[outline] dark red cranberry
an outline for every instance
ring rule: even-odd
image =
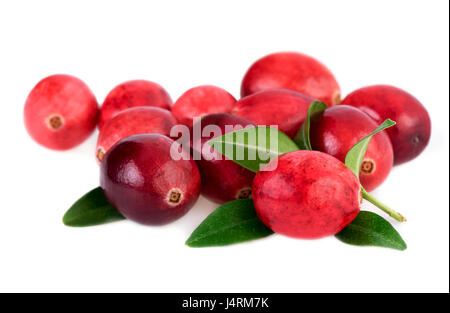
[[[144,134],[129,137],[116,144],[105,157],[101,165],[101,185],[108,200],[123,216],[139,223],[150,225],[159,225],[171,222],[179,218],[191,209],[199,197],[201,186],[200,175],[196,163],[189,158],[176,161],[172,158],[170,150],[172,145],[178,145],[168,137],[158,134]]]
[[[316,119],[312,121],[310,135],[312,148],[329,154],[344,162],[348,151],[360,140],[368,135],[378,127],[378,124],[366,114],[354,107],[343,105],[339,105],[328,109],[320,116]],[[389,174],[393,165],[393,150],[389,137],[386,132],[381,132],[372,137],[362,164],[360,174],[360,182],[367,191],[371,191],[383,183]]]
[[[400,164],[409,161],[417,157],[425,148],[430,140],[431,132],[431,121],[428,113],[426,109],[415,97],[403,90],[392,86],[382,85],[376,85],[359,89],[351,93],[343,100],[343,104],[354,106],[365,112],[379,124],[388,118],[397,122],[397,125],[386,130],[389,135],[394,149],[394,164]]]
[[[209,140],[219,135],[223,135],[231,131],[240,129],[250,126],[254,126],[251,122],[230,114],[222,113],[205,115],[201,120],[201,130],[204,137],[198,138],[193,143],[193,148],[197,153],[201,154],[201,160],[197,161],[201,175],[202,181],[202,191],[203,195],[212,200],[221,203],[239,199],[249,198],[251,195],[251,188],[253,179],[255,174],[223,156],[215,150],[204,144]],[[221,133],[206,133],[205,128],[211,126],[217,126],[217,130]]]

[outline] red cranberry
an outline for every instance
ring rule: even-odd
[[[232,107],[236,100],[230,93],[218,87],[206,85],[208,86],[199,86],[188,90],[176,101],[172,108],[172,112],[178,122],[189,127],[192,127],[194,117],[201,117],[208,114],[219,113],[228,113],[231,111]]]
[[[261,91],[241,99],[233,106],[232,114],[240,117],[252,122],[257,125],[277,125],[282,132],[293,138],[305,120],[311,102],[315,101],[315,99],[301,93],[293,91],[280,89],[273,89]]]
[[[227,159],[215,150],[205,145],[206,141],[234,130],[238,130],[237,126],[243,128],[254,124],[241,118],[225,113],[218,114],[212,114],[204,116],[200,121],[202,134],[207,126],[214,125],[220,129],[220,133],[204,133],[205,137],[198,138],[193,143],[193,149],[201,155],[201,160],[197,161],[201,175],[202,181],[202,191],[203,195],[212,200],[221,203],[239,199],[249,198],[251,195],[251,188],[253,179],[256,174]],[[229,126],[235,129],[227,128]]]
[[[314,150],[318,150],[329,154],[344,162],[347,152],[360,140],[371,133],[379,125],[363,112],[353,107],[345,105],[340,105],[328,109],[319,117],[312,121],[310,134],[311,140],[311,144]],[[372,137],[362,164],[360,174],[360,182],[367,191],[371,191],[380,185],[387,177],[393,165],[393,150],[389,137],[386,132],[381,132]]]
[[[278,162],[276,169],[272,171],[259,171],[254,180],[252,194],[257,215],[267,227],[277,233],[297,238],[313,239],[336,234],[349,224],[358,215],[360,208],[361,194],[359,181],[350,169],[337,159],[325,153],[314,151],[303,151],[299,150],[285,154],[270,162],[267,166],[273,167],[272,162]]]
[[[280,88],[298,91],[324,102],[331,106],[340,103],[340,88],[334,76],[325,66],[315,59],[304,54],[292,52],[281,52],[268,55],[255,62],[248,70],[242,82],[241,89],[241,96],[243,97],[265,89]]]
[[[124,110],[106,123],[100,132],[97,144],[96,155],[98,161],[101,162],[106,154],[114,144],[125,138],[133,135],[151,133],[158,133],[170,137],[171,128],[176,125],[176,121],[170,111],[154,107],[136,107]]]
[[[128,137],[115,145],[107,155],[101,165],[101,185],[108,200],[122,215],[129,219],[143,224],[154,225],[166,224],[179,218],[189,211],[198,199],[201,187],[200,176],[196,163],[190,159],[173,160],[170,153],[171,146],[176,143],[168,137],[158,134],[145,134]]]
[[[81,143],[94,131],[98,116],[98,104],[93,94],[86,84],[77,78],[66,75],[53,75],[42,80],[34,87],[27,98],[24,110],[24,115],[25,125],[30,136],[38,143],[50,149],[59,150],[65,150],[73,148]]]
[[[396,126],[386,130],[390,137],[394,151],[394,163],[398,165],[416,158],[425,148],[429,141],[431,133],[431,121],[428,113],[424,106],[414,97],[405,91],[395,87],[383,85],[376,85],[363,88],[357,90],[348,95],[343,101],[344,104],[354,106],[365,112],[378,123],[382,123],[385,119],[389,118],[397,122]]]
[[[99,129],[102,129],[106,122],[122,111],[128,108],[144,106],[157,107],[169,110],[172,104],[171,98],[165,89],[159,85],[153,82],[142,80],[135,80],[122,83],[109,92],[101,107],[101,112],[99,122]]]

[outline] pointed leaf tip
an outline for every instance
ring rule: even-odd
[[[191,235],[185,244],[190,247],[202,247],[225,246],[266,237],[274,233],[262,223],[257,216],[251,199],[244,199],[229,202],[219,207],[204,220]]]
[[[104,194],[102,189],[99,187],[94,189],[85,195],[76,202],[74,204],[65,214],[63,218],[63,222],[66,226],[77,227],[86,227],[109,223],[125,219],[122,215],[109,204]]]
[[[339,240],[350,245],[365,246],[374,246],[394,249],[402,251],[407,250],[407,245],[399,234],[390,223],[377,214],[367,211],[361,211],[352,223],[351,223],[339,233],[336,236]]]

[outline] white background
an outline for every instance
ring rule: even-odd
[[[444,0],[424,1],[176,1],[79,1],[2,1],[0,5],[0,150],[0,291],[255,291],[303,291],[449,291],[449,2]],[[65,73],[77,76],[88,84],[101,103],[109,90],[119,83],[131,79],[149,79],[162,84],[175,100],[188,88],[202,84],[213,84],[223,87],[238,97],[241,79],[250,64],[265,54],[284,50],[300,51],[316,57],[332,70],[340,83],[344,96],[356,88],[375,83],[393,84],[411,92],[425,104],[432,116],[433,130],[430,146],[418,159],[394,169],[387,182],[375,192],[376,196],[408,217],[408,223],[395,225],[410,247],[404,252],[375,248],[360,248],[346,245],[332,238],[315,241],[305,241],[276,236],[263,240],[224,248],[192,249],[184,246],[184,241],[215,205],[203,199],[187,216],[169,226],[153,228],[125,222],[84,229],[67,228],[60,222],[63,214],[77,198],[98,185],[99,170],[94,158],[96,134],[78,148],[64,153],[46,150],[32,141],[24,129],[22,111],[27,94],[40,79],[50,74]]]

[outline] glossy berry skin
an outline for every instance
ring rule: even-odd
[[[106,156],[101,165],[101,186],[109,202],[125,217],[139,223],[149,225],[160,225],[169,223],[179,218],[191,209],[199,197],[201,185],[199,172],[196,164],[192,159],[174,161],[171,157],[170,148],[174,141],[167,137],[159,134],[145,134],[128,137],[117,144]]]
[[[265,126],[277,125],[280,130],[292,138],[294,138],[296,134],[306,117],[310,104],[316,99],[298,92],[280,89],[272,89],[258,92],[239,100],[233,107],[232,114],[240,117],[252,122],[257,125],[267,125]]]
[[[394,151],[394,162],[396,165],[407,162],[415,158],[424,150],[428,143],[431,135],[431,121],[428,113],[424,106],[413,96],[405,91],[395,87],[386,85],[376,85],[359,89],[351,93],[343,100],[343,104],[351,105],[358,108],[366,113],[379,124],[388,118],[397,122],[396,126],[387,129],[387,132],[390,137]]]
[[[205,137],[197,138],[193,142],[193,149],[201,155],[201,160],[197,161],[201,175],[202,181],[202,194],[209,199],[216,202],[221,203],[239,199],[243,199],[251,197],[251,188],[253,179],[255,174],[223,156],[215,150],[204,144],[211,139],[219,136],[221,134],[209,133],[204,133]],[[202,134],[206,126],[214,125],[218,126],[222,135],[234,130],[226,129],[226,124],[234,127],[239,125],[243,128],[254,125],[252,123],[241,118],[225,113],[205,115],[200,121]]]
[[[277,233],[296,238],[315,239],[336,234],[349,224],[358,214],[360,210],[361,193],[358,179],[344,164],[335,158],[322,152],[300,150],[288,153],[271,162],[279,161],[276,169],[272,171],[259,171],[254,180],[252,192],[255,209],[258,216],[265,225]]]
[[[24,119],[26,128],[31,137],[37,142],[43,146],[55,150],[68,150],[80,144],[94,131],[98,117],[98,104],[95,97],[87,85],[77,78],[67,75],[54,75],[41,80],[33,89],[28,96],[24,110]]]
[[[215,86],[207,85],[195,87],[190,89],[180,96],[180,98],[176,101],[171,110],[173,114],[179,123],[192,128],[194,117],[201,117],[208,114],[219,113],[228,113],[231,111],[232,107],[236,100],[232,95],[223,89]]]
[[[176,121],[172,114],[167,110],[155,107],[135,107],[124,110],[113,118],[108,120],[100,132],[97,144],[96,153],[97,161],[101,162],[105,155],[111,148],[114,144],[127,137],[139,134],[154,133],[161,134],[170,137],[171,128],[176,125]]]
[[[107,121],[119,113],[128,108],[135,107],[146,106],[164,108],[162,109],[170,110],[172,103],[172,99],[166,90],[158,84],[150,81],[140,80],[134,80],[120,84],[110,91],[102,104],[98,128],[99,126],[100,131]]]
[[[245,75],[241,87],[241,96],[244,97],[262,90],[277,88],[288,89],[298,91],[324,102],[330,106],[339,104],[340,100],[340,88],[335,78],[328,68],[315,59],[304,54],[293,52],[280,52],[268,55],[256,61],[249,69]]]
[[[310,137],[312,148],[329,154],[344,162],[347,152],[360,140],[368,135],[376,129],[379,125],[366,114],[358,109],[347,105],[340,105],[328,109],[320,116],[312,121],[310,131]],[[386,179],[390,172],[393,165],[393,149],[389,137],[386,132],[381,132],[372,137],[364,158],[361,168],[360,175],[360,182],[367,191],[372,191],[377,187]]]

